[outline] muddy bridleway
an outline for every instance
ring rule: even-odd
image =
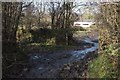
[[[66,64],[70,64],[74,62],[78,61],[84,58],[86,54],[90,54],[89,53],[97,50],[98,48],[98,43],[96,42],[92,42],[89,38],[85,38],[84,41],[86,43],[93,44],[93,46],[89,48],[87,48],[83,50],[77,50],[63,51],[58,53],[52,52],[54,53],[47,53],[42,55],[38,53],[33,53],[28,55],[30,56],[29,63],[33,65],[33,67],[28,70],[28,68],[24,69],[26,72],[23,72],[25,73],[21,75],[24,77],[29,78],[56,78],[58,74],[58,70],[59,70]]]

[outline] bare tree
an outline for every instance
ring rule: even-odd
[[[27,5],[21,2],[12,2],[14,3],[10,2],[5,2],[3,3],[2,4],[2,27],[3,25],[2,30],[2,35],[3,33],[2,38],[2,43],[3,47],[2,48],[3,58],[4,58],[3,60],[7,62],[11,62],[12,60],[12,62],[16,61],[16,57],[18,49],[17,41],[16,36],[16,34],[18,27],[21,16],[21,15],[23,8],[24,8],[30,5],[31,4],[27,4]],[[11,58],[11,61],[9,61],[8,57]]]

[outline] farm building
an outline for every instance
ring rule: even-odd
[[[96,23],[94,22],[89,22],[85,21],[87,22],[83,21],[85,22],[74,22],[73,26],[76,27],[80,27],[87,28]]]

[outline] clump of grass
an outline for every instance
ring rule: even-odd
[[[116,78],[117,76],[117,67],[114,62],[114,61],[110,59],[109,55],[108,55],[104,53],[105,54],[100,55],[99,57],[95,59],[89,64],[88,73],[89,77],[92,78]]]
[[[67,50],[75,49],[76,47],[77,46],[67,45],[51,45],[44,43],[31,43],[27,44],[26,48],[28,52],[34,52],[32,51],[37,52],[35,51],[40,52],[51,52],[52,50],[52,52],[56,51]]]

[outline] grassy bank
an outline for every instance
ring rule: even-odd
[[[90,63],[89,68],[89,72],[88,70],[89,74],[89,77],[92,78],[116,78],[117,76],[116,67],[118,67],[114,65],[116,64],[111,60],[110,60],[108,56],[104,54],[100,55],[97,59],[95,59]]]
[[[35,53],[48,52],[54,52],[58,51],[56,52],[67,50],[78,50],[85,49],[84,45],[85,47],[86,45],[86,48],[93,46],[93,44],[85,43],[86,42],[83,42],[79,43],[75,43],[72,45],[52,45],[40,43],[29,43],[25,45],[24,44],[22,48],[26,51],[28,52],[26,53]]]

